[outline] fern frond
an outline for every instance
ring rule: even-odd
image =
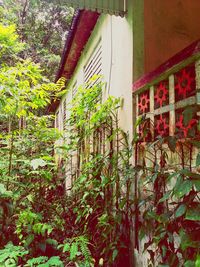
[[[38,266],[38,265],[47,261],[48,259],[48,257],[42,256],[39,257],[30,259],[31,260],[28,260],[25,266],[28,267]]]
[[[74,260],[76,258],[78,250],[78,243],[77,242],[73,242],[70,249],[70,260]]]

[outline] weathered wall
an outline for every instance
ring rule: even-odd
[[[75,70],[67,86],[68,92],[63,96],[59,106],[56,111],[60,113],[59,119],[60,125],[59,129],[63,130],[62,116],[63,112],[62,107],[65,98],[67,102],[67,106],[71,102],[72,96],[72,90],[75,83],[76,83],[78,87],[84,84],[84,68],[97,46],[101,39],[102,51],[102,68],[103,80],[106,84],[106,89],[104,94],[105,100],[110,95],[123,98],[124,105],[120,108],[119,115],[119,123],[120,127],[129,132],[131,137],[132,129],[132,76],[133,72],[132,67],[132,51],[133,47],[132,34],[132,29],[130,23],[124,18],[107,15],[102,15],[90,37],[90,38],[85,47],[79,60]],[[66,190],[70,189],[71,185],[70,178],[66,182]],[[68,113],[66,117],[70,117]]]
[[[144,68],[145,74],[153,70],[161,64],[166,61],[175,54],[183,49],[196,40],[200,38],[199,20],[200,14],[200,0],[144,0],[144,35],[145,53]]]
[[[84,50],[73,75],[67,88],[72,88],[74,82],[77,81],[77,86],[83,85],[84,81],[84,75],[83,71],[85,65],[89,59],[95,48],[100,39],[102,44],[103,78],[107,86],[106,87],[105,97],[111,95],[123,98],[124,102],[123,108],[121,108],[119,116],[120,116],[120,126],[126,131],[132,132],[132,124],[130,123],[132,120],[132,72],[133,74],[132,65],[132,43],[133,45],[132,36],[132,31],[131,27],[126,18],[119,17],[107,15],[103,15],[98,23],[89,40]]]

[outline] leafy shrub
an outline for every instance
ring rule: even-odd
[[[8,243],[5,247],[4,249],[0,250],[0,264],[3,264],[3,266],[8,267],[14,267],[18,266],[19,261],[23,256],[28,254],[28,251],[26,250],[21,246],[15,246],[11,243]]]

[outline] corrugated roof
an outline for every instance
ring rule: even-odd
[[[127,0],[65,0],[66,5],[76,8],[80,9],[84,9],[101,13],[107,13],[113,15],[115,15],[124,16],[127,10],[127,4],[126,6]]]

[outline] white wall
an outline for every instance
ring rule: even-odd
[[[119,125],[124,131],[129,132],[132,137],[132,72],[133,74],[132,65],[133,54],[132,49],[132,30],[125,18],[107,15],[101,15],[101,16],[88,42],[83,51],[73,75],[68,85],[68,93],[64,96],[57,110],[60,109],[64,98],[66,97],[69,104],[72,97],[72,89],[75,82],[77,82],[77,86],[84,85],[84,68],[98,43],[101,39],[102,47],[102,59],[103,79],[106,84],[105,98],[109,95],[122,98],[123,100],[123,106],[119,112]],[[71,185],[71,181],[66,181],[66,186],[68,189]],[[62,122],[60,122],[61,128],[62,130]],[[63,119],[60,116],[59,120]]]
[[[102,15],[97,24],[83,52],[73,75],[68,85],[69,90],[67,98],[70,100],[71,94],[71,89],[75,81],[77,81],[78,86],[84,84],[84,75],[83,73],[84,67],[94,50],[96,46],[100,39],[102,43],[102,47],[103,55],[102,53],[103,63],[103,78],[107,85],[106,90],[106,95],[112,95],[116,97],[121,97],[124,101],[124,105],[119,114],[120,120],[120,126],[126,131],[132,132],[132,72],[133,74],[132,65],[132,31],[126,19],[119,17],[107,15]]]

